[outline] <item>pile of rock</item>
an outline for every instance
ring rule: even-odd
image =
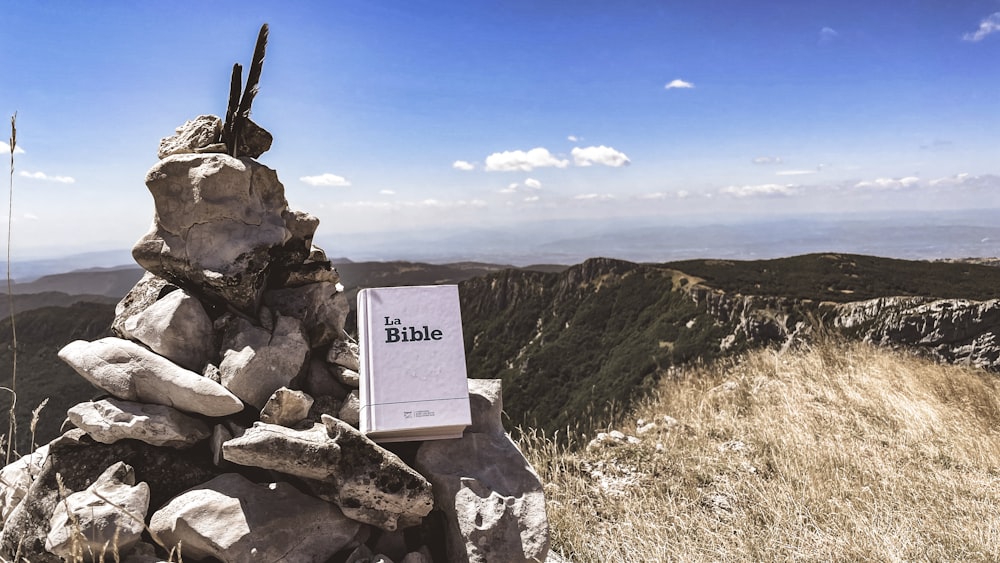
[[[165,560],[173,549],[186,560],[255,561],[407,561],[544,561],[549,550],[542,483],[501,427],[499,380],[469,380],[474,422],[460,439],[394,445],[394,452],[375,444],[357,430],[358,349],[343,330],[349,306],[332,263],[311,241],[319,221],[308,214],[290,211],[276,172],[249,157],[231,158],[217,144],[221,119],[202,115],[161,143],[160,160],[145,177],[157,211],[150,231],[133,248],[134,259],[148,272],[117,307],[112,337],[66,345],[58,355],[106,395],[70,408],[67,433],[0,472],[0,556],[38,561],[114,558],[138,563]],[[246,151],[259,156],[270,144],[270,135],[257,134],[266,144]]]

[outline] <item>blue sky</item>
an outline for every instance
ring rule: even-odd
[[[154,210],[142,178],[156,160],[157,141],[199,113],[223,114],[232,63],[248,65],[259,24],[270,23],[270,41],[253,118],[276,136],[273,148],[258,160],[277,170],[291,205],[321,218],[320,234],[444,227],[516,227],[522,221],[658,217],[665,222],[701,219],[721,222],[784,214],[1000,207],[1000,1],[794,1],[454,2],[409,0],[404,2],[10,2],[4,7],[0,52],[0,111],[6,119],[16,111],[20,152],[14,155],[14,253],[27,257],[131,246],[148,228]]]

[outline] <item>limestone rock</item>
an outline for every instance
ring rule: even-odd
[[[182,491],[208,480],[218,473],[207,456],[197,448],[182,450],[160,448],[132,440],[124,440],[108,445],[95,442],[81,430],[75,428],[48,444],[48,459],[22,500],[11,513],[0,534],[0,556],[11,560],[18,549],[24,558],[36,563],[59,562],[59,558],[45,551],[44,544],[50,531],[50,519],[60,498],[56,475],[60,475],[66,489],[72,492],[82,491],[95,481],[109,466],[120,461],[134,468],[136,482],[156,483],[150,491],[150,506],[159,506]]]
[[[78,428],[82,429],[96,441],[106,444],[110,444],[122,439],[134,439],[156,446],[179,448],[188,447],[210,436],[210,430],[205,422],[184,414],[173,408],[161,405],[153,405],[110,398],[94,402],[86,402],[78,404],[68,410],[67,415],[71,422]]]
[[[358,389],[360,386],[360,374],[356,371],[351,370],[340,366],[331,366],[331,372],[336,380],[348,388]]]
[[[199,301],[182,289],[168,294],[144,310],[125,320],[123,328],[126,337],[143,343],[153,351],[187,369],[198,372],[202,371],[213,358],[216,351],[212,321]]]
[[[311,428],[298,430],[258,421],[241,436],[226,441],[223,445],[223,458],[228,461],[242,465],[263,468],[301,477],[317,479],[325,479],[330,477],[337,471],[342,453],[340,446],[330,439],[325,426],[321,424],[314,424]]]
[[[260,418],[261,422],[289,427],[293,427],[306,418],[313,403],[313,399],[303,392],[282,387],[276,390],[271,396],[261,411]]]
[[[327,561],[357,534],[359,524],[346,518],[337,507],[301,493],[287,483],[255,484],[238,474],[227,473],[182,493],[154,513],[150,521],[150,529],[169,545],[182,543],[184,559],[202,559],[211,557],[223,562],[280,561],[284,563],[309,563]]]
[[[473,380],[469,380],[472,423],[460,439],[424,441],[417,452],[415,466],[433,485],[435,507],[444,513],[446,524],[446,542],[449,562],[519,562],[544,561],[549,548],[549,535],[542,484],[534,471],[516,446],[504,432],[500,419],[502,406],[500,380]]]
[[[315,348],[326,346],[342,335],[345,320],[349,311],[349,304],[347,298],[333,283],[323,282],[292,288],[271,290],[264,293],[264,304],[281,315],[301,319],[309,339],[310,347]]]
[[[181,154],[190,153],[218,142],[221,138],[223,123],[219,116],[209,115],[201,115],[176,128],[175,135],[161,139],[157,157],[162,159],[174,154]]]
[[[213,428],[212,434],[210,438],[210,446],[212,453],[212,460],[215,466],[221,466],[225,461],[223,457],[223,446],[226,441],[230,440],[235,436],[222,424],[216,424]]]
[[[145,270],[194,290],[199,294],[218,298],[245,312],[254,312],[266,282],[268,268],[292,235],[286,225],[287,201],[275,171],[248,158],[239,159],[223,154],[181,154],[167,157],[152,167],[146,177],[146,184],[154,199],[156,213],[152,229],[133,246],[133,257]]]
[[[896,346],[902,345],[925,351],[945,362],[970,364],[989,370],[1000,370],[1000,299],[977,301],[961,299],[938,299],[919,297],[885,297],[875,299],[827,306],[834,314],[834,326],[851,337],[881,345]]]
[[[219,367],[223,386],[243,400],[260,410],[274,391],[289,384],[303,369],[306,363],[309,347],[299,321],[290,317],[278,316],[272,333],[240,317],[233,318],[228,322],[223,339],[222,359]]]
[[[360,352],[358,344],[347,340],[336,340],[331,344],[326,357],[326,361],[330,363],[356,372],[360,371],[360,362],[359,360]]]
[[[259,422],[239,437],[223,443],[223,458],[234,463],[268,469],[301,477],[316,496],[339,506],[352,519],[388,530],[394,530],[398,523],[415,524],[431,510],[433,503],[429,483],[394,454],[382,448],[342,421],[323,414],[323,423],[301,431]]]
[[[280,269],[272,280],[272,288],[283,288],[296,287],[313,283],[326,282],[337,284],[340,280],[340,275],[327,258],[323,250],[315,246],[311,246],[306,257],[301,263],[293,262]]]
[[[284,220],[291,236],[282,248],[280,255],[281,260],[277,264],[280,270],[298,269],[303,267],[305,262],[309,259],[314,234],[319,224],[319,219],[312,215],[305,212],[288,210],[283,213]],[[272,284],[272,287],[281,287],[281,285]]]
[[[34,480],[40,472],[48,454],[48,444],[36,449],[31,455],[24,456],[0,470],[0,528],[2,528],[8,517],[24,497]]]
[[[134,469],[122,462],[117,462],[102,473],[94,483],[85,490],[69,495],[64,501],[57,504],[50,520],[50,530],[44,546],[47,550],[69,561],[76,555],[100,554],[105,552],[109,554],[115,549],[124,552],[140,541],[150,497],[149,487],[145,481],[136,485]]]
[[[129,338],[124,328],[124,323],[133,316],[148,308],[171,292],[176,291],[179,287],[147,271],[142,277],[116,306],[115,313],[115,318],[112,324],[112,330],[114,334],[124,339]]]
[[[341,453],[337,463],[336,472],[325,480],[305,479],[306,483],[316,496],[337,504],[348,517],[389,531],[417,524],[434,507],[430,484],[425,478],[403,462],[399,457],[379,446],[348,424],[333,417],[324,415],[323,420],[331,439],[340,447]]]
[[[181,410],[211,416],[224,416],[240,412],[244,407],[239,398],[217,383],[179,366],[130,341],[112,337],[108,337],[91,342],[77,340],[63,347],[58,353],[59,357],[91,383],[120,399],[172,406]]]
[[[346,398],[340,408],[337,418],[356,428],[360,426],[360,405],[359,390],[353,390]]]

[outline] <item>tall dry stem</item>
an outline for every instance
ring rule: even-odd
[[[15,316],[13,300],[11,269],[11,243],[12,227],[15,156],[17,138],[16,133],[16,111],[11,117],[11,133],[9,142],[10,148],[8,219],[7,248],[6,261],[6,275],[9,311],[11,324],[12,342],[12,374],[10,390],[11,394],[11,404],[9,414],[8,440],[6,452],[5,465],[11,463],[11,455],[14,451],[16,440],[16,410],[17,341],[15,323]]]

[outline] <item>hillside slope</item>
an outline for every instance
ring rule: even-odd
[[[504,398],[511,424],[554,430],[575,426],[583,413],[620,412],[658,380],[669,368],[696,360],[708,360],[767,344],[787,345],[819,329],[843,330],[844,334],[883,344],[917,347],[942,360],[969,363],[993,369],[1000,367],[1000,269],[982,265],[907,261],[852,255],[818,254],[774,260],[742,262],[706,260],[643,265],[612,259],[592,259],[559,273],[504,271],[462,282],[461,288],[466,344],[470,377],[504,379]]]
[[[792,351],[759,350],[707,367],[679,371],[661,381],[653,394],[614,431],[595,420],[593,429],[606,434],[569,435],[572,447],[567,449],[564,434],[558,444],[535,433],[522,437],[521,446],[545,482],[554,550],[579,563],[670,561],[1000,561],[1000,381],[995,375],[971,368],[945,365],[861,343],[827,342]]]

